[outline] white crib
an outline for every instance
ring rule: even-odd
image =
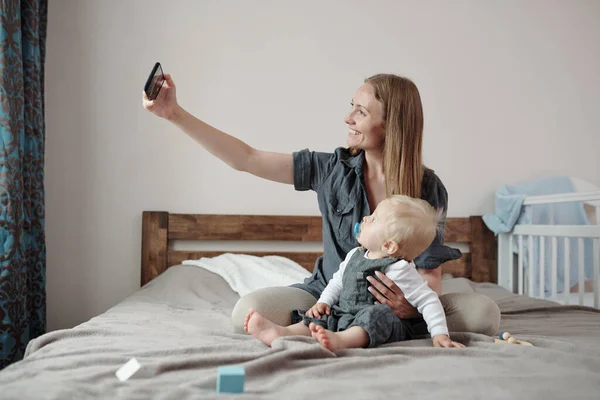
[[[590,190],[567,194],[527,197],[523,206],[546,205],[573,202],[580,202],[585,209],[589,225],[534,225],[518,224],[513,228],[512,232],[498,235],[498,284],[512,292],[537,298],[541,298],[567,305],[582,305],[600,308],[600,286],[600,190]]]

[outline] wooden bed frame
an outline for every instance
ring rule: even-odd
[[[225,215],[199,214],[177,214],[165,212],[144,211],[142,221],[141,285],[143,286],[171,266],[181,264],[184,260],[215,256],[225,253],[241,253],[259,256],[278,255],[294,260],[312,273],[316,259],[320,256],[322,252],[311,252],[291,251],[286,252],[224,251],[189,251],[173,250],[173,240],[196,240],[226,241],[231,240],[313,242],[321,242],[322,238],[321,216]],[[442,273],[449,273],[456,277],[465,277],[477,282],[496,282],[496,244],[494,234],[487,229],[480,216],[473,216],[466,218],[448,218],[446,222],[445,243],[461,243],[469,245],[469,253],[464,253],[462,258],[442,265]]]

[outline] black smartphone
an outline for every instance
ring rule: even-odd
[[[148,78],[144,87],[144,90],[147,96],[151,100],[155,100],[158,95],[163,84],[165,79],[160,62],[156,62]]]

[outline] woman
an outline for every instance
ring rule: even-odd
[[[389,74],[380,74],[368,78],[355,94],[345,121],[349,129],[347,141],[348,148],[338,148],[332,153],[311,152],[306,149],[292,154],[275,153],[258,150],[196,118],[177,104],[175,85],[170,75],[165,73],[166,81],[157,99],[151,102],[143,93],[143,106],[157,116],[167,119],[199,143],[208,151],[235,169],[277,182],[293,184],[296,190],[313,190],[317,192],[319,206],[323,219],[323,236],[324,254],[317,261],[313,275],[301,283],[289,287],[267,288],[248,294],[239,300],[231,314],[235,332],[243,332],[244,319],[249,309],[253,308],[278,325],[287,325],[295,321],[291,321],[291,310],[312,307],[348,252],[357,245],[352,233],[353,224],[372,212],[381,201],[393,193],[423,198],[434,207],[447,210],[447,191],[435,172],[423,166],[422,159],[423,112],[419,91],[413,82],[405,78]],[[455,293],[441,296],[450,331],[465,331],[494,335],[499,328],[500,310],[490,298],[475,294],[460,294]],[[460,252],[443,245],[443,228],[430,247],[414,261],[432,289],[441,295],[441,263],[461,257]],[[398,287],[384,275],[378,276],[386,286],[371,278],[369,289],[379,303],[388,304],[399,318],[412,318],[418,315],[416,309],[410,305]]]

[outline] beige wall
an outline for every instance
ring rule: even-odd
[[[139,287],[141,210],[210,213],[318,214],[314,193],[295,193],[292,187],[268,182],[229,169],[173,127],[145,111],[141,105],[141,89],[153,63],[158,59],[177,81],[180,103],[198,116],[258,148],[289,152],[306,147],[327,151],[344,144],[346,131],[343,119],[354,91],[365,77],[378,72],[392,72],[410,76],[420,88],[425,108],[425,160],[441,176],[450,194],[450,216],[465,216],[492,211],[496,186],[556,174],[574,175],[600,185],[600,24],[600,4],[596,1],[371,1],[300,1],[94,1],[52,0],[49,5],[46,82],[47,152],[46,164],[48,273],[48,329],[70,327],[108,309]]]

